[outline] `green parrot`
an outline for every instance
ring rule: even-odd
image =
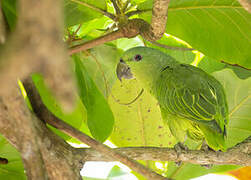
[[[209,147],[217,151],[219,150],[226,151],[225,139],[226,133],[226,127],[228,123],[228,107],[225,93],[223,88],[219,81],[199,68],[188,64],[180,63],[170,56],[156,49],[145,47],[136,47],[126,51],[122,56],[117,67],[117,75],[119,79],[123,78],[128,79],[134,76],[141,83],[143,88],[149,92],[158,100],[163,120],[168,126],[173,136],[177,138],[178,141],[183,142],[188,137],[198,141],[205,139]]]

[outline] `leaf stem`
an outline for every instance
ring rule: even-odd
[[[71,0],[71,1],[82,5],[89,8],[94,10],[108,17],[113,20],[115,20],[116,17],[112,14],[99,8],[94,6],[82,1],[78,0]]]

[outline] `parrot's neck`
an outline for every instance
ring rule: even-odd
[[[160,76],[162,72],[165,68],[171,66],[169,67],[176,66],[174,65],[179,63],[169,56],[171,58],[169,59],[159,59],[159,61],[155,62],[154,60],[150,61],[147,62],[149,63],[143,63],[139,66],[130,66],[134,75],[139,81],[142,86],[146,90],[155,96],[154,91],[156,85],[155,84],[156,81]]]

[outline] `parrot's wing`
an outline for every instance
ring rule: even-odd
[[[187,118],[196,122],[201,123],[219,133],[225,133],[225,126],[228,120],[228,110],[225,96],[223,88],[217,80],[200,69],[190,65],[180,64],[173,67],[165,67],[156,82],[159,88],[156,88],[156,93],[159,101],[162,107],[166,109],[169,113],[174,114]]]

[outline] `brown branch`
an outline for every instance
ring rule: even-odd
[[[251,0],[239,0],[239,2],[243,7],[245,9],[250,13],[251,13]]]
[[[68,50],[70,55],[96,46],[110,41],[125,37],[130,38],[134,37],[140,34],[143,38],[151,42],[153,42],[162,37],[165,31],[166,26],[167,16],[168,5],[170,0],[155,0],[153,6],[152,13],[153,13],[151,25],[150,25],[142,19],[136,19],[128,20],[128,23],[123,26],[118,30],[95,39],[79,45],[72,47]],[[114,2],[116,5],[116,1],[111,1]],[[127,16],[130,15],[128,12]]]
[[[94,47],[105,43],[110,41],[118,39],[124,36],[122,31],[118,30],[100,37],[96,39],[89,41],[83,44],[77,45],[70,48],[69,49],[69,55],[71,55],[75,53],[89,49]]]
[[[79,171],[81,167],[82,163],[75,156],[76,153],[74,148],[73,148],[59,137],[50,131],[41,120],[37,119],[27,108],[24,99],[16,87],[15,91],[10,91],[8,96],[2,97],[0,100],[0,133],[4,135],[12,145],[14,145],[21,154],[28,179],[42,179],[40,180],[49,179],[79,179],[80,177]]]
[[[195,150],[183,151],[178,153],[173,149],[169,148],[149,147],[133,147],[115,148],[114,150],[127,156],[135,160],[141,160],[164,161],[172,161],[179,162],[179,161],[196,164],[207,165],[209,164],[220,165],[228,164],[246,166],[251,166],[251,138],[250,138],[230,149],[226,152],[218,152],[210,151],[206,152],[202,150]],[[83,161],[115,161],[115,159],[106,157],[94,150],[89,148],[79,149],[79,154],[83,154]]]
[[[82,1],[78,0],[71,0],[71,1],[82,5],[89,8],[94,10],[108,17],[113,20],[117,19],[115,18],[117,17],[112,14],[106,11],[92,5]]]
[[[113,150],[107,146],[97,141],[86,135],[80,131],[67,124],[56,117],[50,112],[48,110],[42,102],[40,97],[36,89],[33,84],[31,79],[29,79],[24,82],[24,86],[26,90],[34,111],[37,116],[38,117],[45,122],[56,128],[60,130],[66,134],[76,138],[77,139],[88,145],[97,151],[104,155],[108,157],[111,157],[125,164],[133,170],[145,176],[146,178],[151,179],[167,179],[142,165],[134,160],[131,159],[126,156],[119,153]]]
[[[152,12],[151,29],[152,32],[154,37],[153,40],[154,41],[161,38],[165,32],[167,19],[168,5],[170,1],[171,0],[154,0],[153,5]]]
[[[226,62],[222,60],[221,59],[221,63],[228,64],[226,65],[233,66],[243,68],[243,69],[251,71],[251,69],[247,68],[237,64],[233,64]]]
[[[147,31],[149,29],[144,27],[150,26],[144,20],[138,19],[132,19],[134,20],[129,20],[127,24],[125,26],[118,30],[105,35],[90,41],[84,43],[79,45],[74,46],[70,48],[69,49],[69,55],[92,48],[99,45],[103,44],[110,41],[125,37],[131,38],[136,36],[141,33],[145,38],[145,31]],[[144,31],[143,29],[148,29]]]

